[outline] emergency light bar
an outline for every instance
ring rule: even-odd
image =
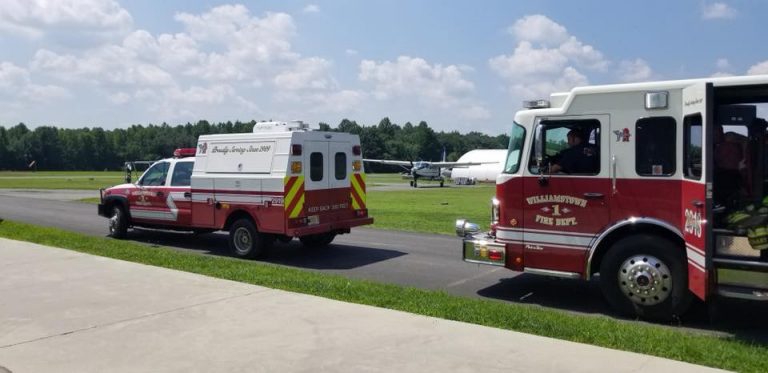
[[[182,158],[195,156],[196,152],[196,148],[179,148],[174,150],[173,155],[174,158]]]
[[[526,109],[532,109],[549,108],[550,106],[550,101],[541,99],[542,100],[539,100],[523,101],[523,107]]]

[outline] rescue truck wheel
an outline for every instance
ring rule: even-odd
[[[649,235],[637,235],[621,239],[611,247],[603,259],[600,268],[600,284],[602,291],[608,302],[616,309],[625,314],[651,320],[669,321],[683,314],[690,304],[691,296],[688,289],[686,261],[681,250],[673,243],[661,237]]]
[[[241,219],[234,222],[231,226],[228,239],[230,248],[235,256],[242,258],[255,258],[263,256],[266,252],[269,241],[263,235],[258,232],[253,222],[247,219]]]
[[[114,205],[112,208],[112,213],[109,219],[109,236],[114,238],[119,239],[125,238],[127,234],[128,222],[127,216],[122,207],[118,205]]]
[[[329,232],[327,233],[317,234],[300,237],[300,241],[304,247],[309,248],[320,248],[325,247],[331,243],[334,239],[337,233]]]

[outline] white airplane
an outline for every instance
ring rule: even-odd
[[[419,161],[379,160],[373,159],[363,159],[364,162],[376,163],[388,165],[396,165],[405,168],[410,174],[412,178],[409,185],[414,188],[418,187],[418,180],[421,179],[435,181],[439,181],[439,186],[443,188],[445,179],[441,169],[446,168],[461,167],[465,167],[484,164],[484,162],[449,162],[443,161],[439,162]]]

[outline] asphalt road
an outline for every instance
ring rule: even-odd
[[[537,305],[584,314],[616,316],[604,301],[596,282],[552,278],[517,273],[501,268],[464,263],[461,259],[459,238],[441,235],[389,231],[366,228],[354,228],[351,234],[338,236],[329,248],[311,251],[302,248],[296,240],[289,244],[276,244],[265,261],[286,266],[342,275],[349,277],[443,291],[455,295]],[[59,228],[95,236],[105,236],[107,232],[107,220],[96,215],[96,206],[79,202],[50,200],[28,195],[11,195],[0,193],[0,218]],[[719,309],[717,320],[711,321],[706,307],[697,303],[680,325],[689,328],[727,334],[768,343],[768,311],[768,307],[751,303],[725,302]],[[226,233],[217,233],[197,236],[187,233],[144,230],[132,230],[128,239],[147,244],[207,255],[228,255]]]

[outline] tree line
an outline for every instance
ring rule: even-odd
[[[23,123],[7,128],[0,126],[0,170],[120,170],[125,161],[142,160],[155,160],[172,156],[174,149],[182,147],[195,147],[199,135],[208,134],[251,132],[256,121],[211,123],[202,119],[196,123],[172,126],[165,123],[158,125],[134,125],[124,129],[105,130],[99,127],[74,129],[41,126],[31,130]],[[493,137],[477,132],[462,134],[456,131],[448,132],[435,132],[424,120],[415,125],[409,122],[401,126],[384,117],[377,125],[364,126],[352,120],[344,119],[334,128],[324,122],[319,124],[321,130],[352,133],[360,136],[364,157],[376,159],[419,160],[441,161],[444,150],[448,161],[454,161],[469,150],[507,148],[509,136],[504,134]],[[380,165],[366,165],[374,171],[392,170],[392,168]]]

